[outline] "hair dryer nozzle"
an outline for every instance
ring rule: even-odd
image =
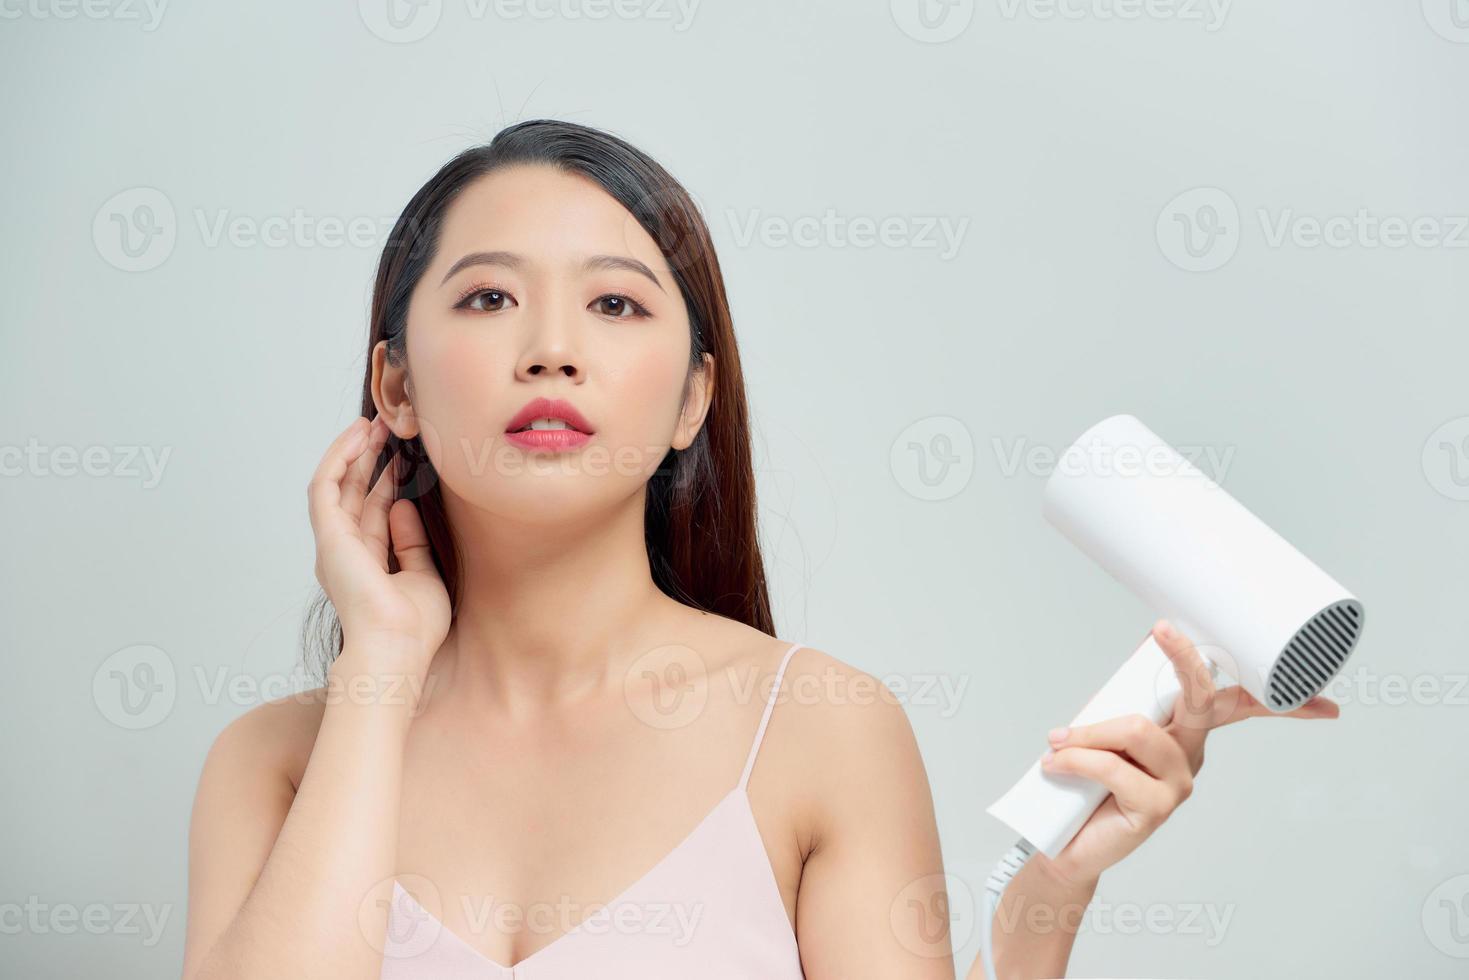
[[[1277,712],[1291,711],[1321,693],[1339,671],[1354,648],[1362,628],[1364,613],[1361,603],[1353,598],[1333,603],[1308,620],[1288,643],[1270,669],[1265,682],[1266,706]]]
[[[1348,591],[1133,416],[1124,414],[1107,418],[1086,431],[1060,458],[1042,493],[1045,518],[1160,616],[1172,621],[1258,701],[1277,712],[1290,711],[1321,692],[1339,672],[1358,641],[1364,621],[1362,604]]]

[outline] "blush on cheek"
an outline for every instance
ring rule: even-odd
[[[445,344],[434,352],[431,365],[434,382],[457,407],[476,403],[481,409],[492,403],[505,409],[506,420],[520,405],[505,405],[514,379],[513,355],[461,340],[452,344]]]
[[[626,421],[626,432],[639,440],[638,445],[648,451],[670,443],[677,424],[687,363],[681,358],[649,356],[628,367],[621,390],[626,393],[617,400],[616,409]]]
[[[512,414],[521,406],[511,393],[514,380],[514,363],[509,357],[461,334],[452,336],[444,335],[420,338],[422,342],[410,349],[410,368],[415,391],[414,404],[424,428],[433,430],[439,453],[455,456],[443,462],[451,469],[468,454],[470,460],[491,452]]]

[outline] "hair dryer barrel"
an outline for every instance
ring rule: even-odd
[[[1340,670],[1358,640],[1364,622],[1362,605],[1355,597],[1130,414],[1107,418],[1089,429],[1062,455],[1043,492],[1043,513],[1050,523],[1153,609],[1191,637],[1206,658],[1236,678],[1243,688],[1274,712],[1290,711],[1321,692]]]

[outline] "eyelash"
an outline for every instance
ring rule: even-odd
[[[612,319],[637,319],[652,316],[643,300],[633,294],[625,292],[610,292],[597,297],[594,304],[610,298],[620,299],[631,305],[633,313]],[[468,309],[469,300],[482,293],[495,292],[509,297],[511,293],[501,288],[490,284],[481,283],[470,286],[460,293],[454,304],[454,309]]]

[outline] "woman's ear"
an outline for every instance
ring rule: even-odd
[[[680,451],[691,445],[701,428],[712,402],[716,366],[712,353],[702,354],[703,361],[700,367],[694,371],[690,379],[689,390],[673,437],[672,448]]]
[[[403,440],[410,439],[419,434],[419,426],[412,404],[412,383],[405,366],[391,364],[387,357],[387,340],[375,344],[372,354],[372,370],[371,393],[378,412],[394,435]]]

